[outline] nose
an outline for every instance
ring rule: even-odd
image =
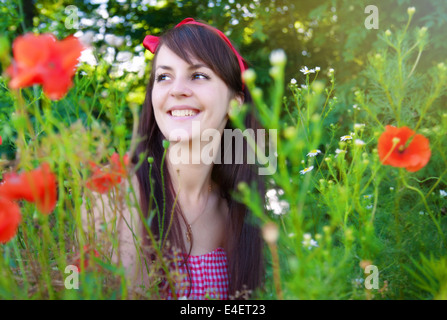
[[[192,92],[192,91],[189,87],[186,81],[180,78],[177,78],[172,84],[172,86],[170,90],[170,95],[177,98],[186,97],[191,96]]]

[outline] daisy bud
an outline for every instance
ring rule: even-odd
[[[286,55],[284,51],[285,50],[279,49],[273,51],[270,56],[270,63],[274,66],[284,66],[286,62]]]
[[[407,10],[407,12],[410,17],[414,15],[412,14],[414,14],[416,10],[415,7],[409,7]]]
[[[262,228],[262,234],[265,241],[269,244],[274,244],[277,242],[279,235],[279,229],[277,225],[275,223],[271,222],[267,222]]]
[[[254,82],[256,78],[256,74],[254,70],[252,69],[247,69],[243,74],[243,78],[246,83],[252,83]]]
[[[388,29],[385,31],[385,36],[387,37],[391,36],[392,32]]]

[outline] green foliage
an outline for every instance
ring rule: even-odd
[[[150,66],[145,64],[139,71],[120,71],[119,52],[126,52],[150,60],[152,55],[144,56],[141,42],[146,34],[158,34],[189,16],[204,20],[226,32],[253,67],[253,72],[244,75],[262,125],[268,130],[278,156],[257,153],[261,163],[277,163],[268,177],[267,207],[262,206],[263,195],[253,192],[255,186],[241,185],[232,194],[252,210],[264,232],[279,232],[268,244],[265,254],[268,266],[265,286],[256,292],[256,299],[446,299],[446,198],[441,191],[446,190],[447,115],[445,110],[447,73],[444,36],[447,8],[443,0],[421,1],[378,1],[380,30],[367,30],[364,26],[366,1],[343,0],[302,2],[290,1],[167,1],[153,7],[137,1],[108,1],[106,5],[61,0],[26,2],[36,10],[25,11],[21,2],[0,1],[1,10],[10,12],[0,23],[1,32],[9,42],[24,31],[53,32],[60,38],[76,32],[94,31],[93,53],[98,63],[94,65],[82,64],[66,97],[57,102],[48,100],[37,86],[15,92],[9,90],[7,76],[0,79],[0,98],[1,174],[13,169],[26,170],[48,160],[58,177],[58,204],[53,214],[43,217],[32,204],[21,203],[23,222],[16,237],[9,243],[0,247],[0,297],[7,299],[118,299],[135,298],[127,290],[128,281],[121,266],[114,264],[108,250],[93,233],[83,234],[80,218],[89,160],[100,164],[114,152],[122,154],[133,147],[135,126],[144,97]],[[386,125],[407,126],[429,138],[432,154],[429,164],[416,173],[382,165],[377,153],[377,140]],[[82,245],[93,239],[101,255],[90,260],[92,266],[81,276],[82,290],[64,290],[64,267],[79,258],[82,262],[89,258]],[[365,265],[376,265],[380,272],[378,288],[366,289]],[[106,198],[113,208],[124,203],[131,207],[136,193],[129,189],[124,198],[112,192]],[[67,29],[67,5],[75,5],[79,11],[79,29]],[[150,287],[142,288],[144,298],[158,297],[157,276],[155,272]],[[231,112],[231,120],[242,130],[246,107]],[[105,34],[125,37],[122,44],[107,44]],[[409,17],[406,13],[409,6],[416,6],[416,13]],[[109,245],[116,246],[118,239],[109,233]],[[315,73],[300,72],[304,66],[314,69]]]

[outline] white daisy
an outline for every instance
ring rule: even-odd
[[[297,80],[294,78],[292,78],[290,82],[293,86],[294,85],[297,83]]]
[[[365,142],[359,139],[356,139],[355,141],[355,145],[360,146],[366,145],[365,144]]]
[[[287,201],[279,199],[279,195],[285,194],[283,193],[285,192],[281,189],[277,190],[275,189],[271,189],[266,192],[267,203],[266,205],[267,209],[273,211],[274,214],[279,215],[287,213],[289,211],[290,207],[289,203]]]
[[[311,73],[315,73],[315,70],[313,69],[308,69],[306,65],[304,68],[300,69],[301,72],[306,75],[307,74]]]
[[[300,171],[300,175],[301,173],[302,175],[307,173],[308,172],[312,171],[314,167],[315,166],[311,166],[309,167],[304,169]]]
[[[440,190],[440,196],[442,197],[446,197],[447,196],[447,192],[444,190]]]
[[[313,157],[321,153],[321,151],[317,149],[314,149],[310,151],[307,155],[307,156],[312,157]]]
[[[318,71],[316,72],[320,71],[320,67],[316,66],[318,67],[315,67],[315,71]]]
[[[352,140],[352,136],[350,135],[346,135],[344,136],[343,136],[339,139],[342,141]]]

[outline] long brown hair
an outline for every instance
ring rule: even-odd
[[[263,199],[265,187],[256,170],[255,165],[247,164],[247,146],[244,140],[244,160],[242,164],[235,164],[235,152],[233,143],[232,164],[224,164],[223,136],[221,142],[221,164],[214,163],[212,171],[212,180],[219,185],[221,196],[227,201],[229,210],[228,229],[225,245],[227,255],[229,276],[229,293],[234,296],[239,291],[256,289],[262,282],[264,272],[263,259],[263,243],[258,226],[252,221],[250,212],[245,205],[233,199],[232,192],[237,192],[237,187],[240,182],[245,182],[251,185],[254,181],[258,187]],[[250,104],[251,98],[247,89],[243,87],[240,68],[236,57],[227,44],[212,29],[202,26],[187,24],[170,30],[160,37],[160,42],[154,57],[153,66],[155,66],[158,50],[164,45],[184,60],[190,64],[193,57],[203,62],[210,68],[225,82],[228,87],[236,93],[243,93],[245,103]],[[164,151],[162,143],[164,138],[156,122],[153,110],[152,99],[152,90],[155,79],[155,68],[152,69],[140,120],[138,133],[143,139],[137,147],[133,160],[135,164],[140,154],[153,158],[152,169],[146,160],[136,172],[140,187],[140,202],[141,208],[146,217],[154,207],[160,209],[164,207],[169,214],[174,206],[175,193],[170,180],[165,161],[162,169],[162,160]],[[181,230],[181,219],[184,219],[180,206],[176,205],[174,215],[154,215],[151,224],[151,229],[154,235],[160,240],[160,226],[171,226],[167,238],[169,243],[186,252]],[[245,118],[245,127],[253,130],[256,136],[259,125],[254,116],[252,109]],[[225,129],[234,129],[229,120]],[[148,179],[150,172],[152,176],[152,184]],[[151,202],[153,208],[148,208]]]

